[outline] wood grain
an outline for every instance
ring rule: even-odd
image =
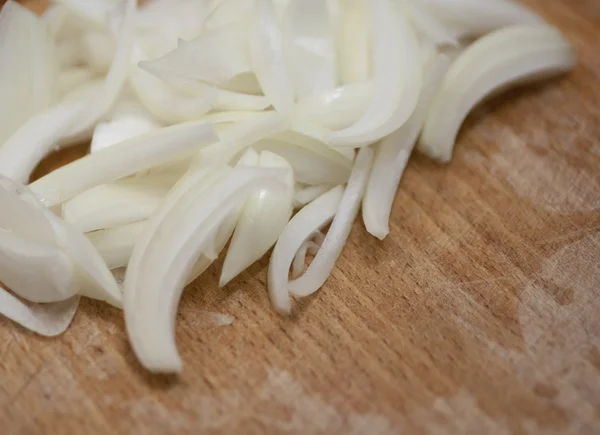
[[[176,338],[186,367],[181,378],[151,376],[139,367],[128,345],[121,311],[86,299],[67,333],[56,339],[41,339],[0,318],[0,428],[7,434],[196,434],[200,433],[349,434],[600,434],[600,110],[600,57],[596,46],[600,36],[600,4],[595,0],[527,0],[529,4],[564,31],[576,46],[582,61],[571,76],[511,93],[484,106],[471,116],[461,134],[452,163],[442,167],[417,154],[411,161],[395,203],[390,235],[383,243],[367,235],[359,222],[331,278],[318,294],[297,304],[293,318],[280,318],[270,309],[265,284],[266,258],[222,290],[217,288],[219,265],[213,267],[187,290],[181,305]],[[232,314],[236,320],[231,327],[207,328],[203,310]],[[42,170],[76,157],[80,149],[44,163]]]

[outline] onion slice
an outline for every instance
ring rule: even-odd
[[[87,108],[80,115],[79,120],[74,123],[72,132],[70,132],[70,136],[76,138],[83,134],[94,126],[113,106],[117,101],[123,87],[127,79],[127,75],[129,66],[129,59],[131,55],[134,43],[135,31],[134,23],[137,5],[137,0],[123,0],[123,5],[122,18],[120,23],[117,48],[109,70],[105,78],[102,89],[92,100]]]
[[[46,206],[50,207],[63,202],[91,188],[132,174],[182,156],[190,154],[202,147],[217,141],[217,137],[211,125],[202,121],[185,123],[162,129],[152,133],[134,138],[115,146],[109,147],[64,166],[38,180],[30,185],[31,189],[42,201]]]
[[[116,227],[147,219],[161,203],[174,183],[170,176],[146,176],[125,179],[112,183],[101,185],[86,191],[62,204],[62,216],[65,221],[71,223],[84,233],[96,230]]]
[[[333,146],[350,146],[354,147],[373,143],[401,127],[414,111],[420,93],[422,68],[418,60],[420,56],[418,40],[408,20],[394,9],[391,0],[369,0],[370,17],[373,28],[373,69],[374,73],[372,97],[370,103],[362,117],[354,124],[342,130],[331,132],[326,139]]]
[[[181,371],[181,361],[175,345],[175,321],[177,306],[187,278],[204,247],[224,219],[239,206],[246,196],[257,188],[282,185],[277,170],[237,168],[232,171],[230,176],[218,181],[205,195],[202,201],[195,201],[183,214],[178,212],[168,213],[157,227],[151,228],[152,233],[147,235],[148,242],[139,251],[137,245],[131,258],[138,257],[134,264],[137,270],[136,279],[132,280],[128,270],[125,281],[125,317],[128,334],[135,353],[144,367],[155,372],[176,373]]]
[[[117,227],[85,234],[97,250],[106,263],[109,269],[114,269],[127,266],[131,257],[134,247],[144,228],[146,221],[141,221]]]
[[[362,205],[362,215],[367,231],[379,239],[383,240],[389,232],[389,219],[392,206],[400,180],[426,118],[431,102],[441,83],[448,69],[450,62],[447,56],[439,55],[430,68],[425,79],[424,88],[414,113],[409,119],[407,123],[398,130],[385,138],[378,144],[372,169]]]
[[[58,66],[55,53],[56,48],[47,23],[17,2],[10,0],[5,4],[0,13],[0,99],[1,103],[0,108],[0,147],[32,116],[45,109],[56,100],[57,94]]]
[[[0,229],[8,233],[3,236],[1,251],[14,259],[5,258],[4,266],[9,268],[9,262],[18,257],[30,265],[37,261],[37,265],[31,268],[14,266],[12,271],[4,271],[1,277],[16,293],[32,299],[42,301],[60,300],[77,293],[93,298],[106,301],[115,306],[121,306],[121,293],[105,263],[91,244],[80,232],[61,220],[39,202],[29,189],[3,176],[0,180],[0,202],[3,206],[3,212],[0,221]],[[41,291],[45,288],[49,289],[35,277],[28,277],[30,273],[57,277],[52,281],[63,283],[64,289],[54,287],[60,296],[34,296],[35,292]],[[66,255],[49,253],[49,248],[55,248]],[[52,256],[57,260],[52,264],[41,260],[51,260]],[[22,288],[13,287],[16,283],[23,284]],[[11,282],[6,281],[6,277],[10,278]],[[66,256],[69,262],[64,261]]]
[[[550,27],[540,26],[513,26],[491,33],[475,42],[459,55],[450,68],[432,104],[419,142],[418,149],[434,159],[445,162],[450,160],[459,129],[469,112],[484,99],[493,93],[523,82],[557,75],[571,70],[576,62],[576,55],[572,47],[559,32]]]
[[[305,241],[311,238],[314,232],[322,228],[332,220],[337,212],[344,193],[344,186],[336,186],[313,201],[300,210],[290,221],[281,233],[271,256],[268,271],[268,289],[271,302],[276,311],[282,314],[291,314],[291,304],[288,291],[288,275],[296,254]]]
[[[318,290],[325,282],[330,275],[345,245],[360,207],[361,202],[368,180],[373,158],[373,152],[368,146],[361,149],[356,157],[356,161],[338,210],[322,245],[319,251],[306,272],[300,277],[288,283],[288,287],[292,295],[300,297],[309,296]]]
[[[199,37],[193,40],[179,44],[176,49],[155,60],[140,62],[139,67],[166,81],[173,77],[188,80],[196,80],[215,85],[222,85],[237,75],[251,71],[249,52],[247,44],[247,28],[239,23],[234,23],[211,30],[204,31]]]
[[[59,141],[66,133],[72,124],[80,115],[81,111],[87,105],[86,101],[78,100],[66,101],[30,118],[0,149],[0,174],[13,179],[22,183],[27,183],[33,171],[40,161],[54,149]]]
[[[9,293],[0,286],[0,314],[17,323],[27,329],[43,336],[52,337],[62,334],[69,326],[77,310],[81,296],[74,296],[66,300],[49,304],[43,304],[25,303]]]
[[[253,263],[261,258],[276,242],[281,232],[288,222],[292,214],[293,208],[293,190],[294,180],[292,168],[286,160],[279,156],[268,151],[263,151],[260,155],[259,166],[265,168],[271,167],[276,168],[281,168],[284,175],[283,180],[288,188],[283,193],[278,189],[274,190],[266,188],[257,191],[247,198],[238,220],[223,266],[219,285],[224,286]]]
[[[327,2],[323,0],[289,0],[285,7],[283,19],[283,44],[286,62],[295,91],[298,98],[333,89],[337,82],[334,43],[334,29]]]
[[[275,109],[283,114],[288,116],[292,114],[294,101],[293,89],[285,62],[282,37],[278,24],[277,18],[272,0],[255,0],[252,16],[252,22],[250,28],[250,53],[251,63],[265,96],[269,99]]]
[[[518,1],[508,0],[418,0],[419,6],[426,9],[444,25],[449,28],[454,29],[457,39],[478,37],[501,28],[516,25],[543,25],[544,21],[538,16]]]

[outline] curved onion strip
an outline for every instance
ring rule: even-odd
[[[54,102],[57,96],[56,87],[57,82],[58,66],[55,53],[56,48],[47,23],[17,2],[9,0],[0,11],[0,102],[0,147],[10,137],[32,116],[45,109]]]
[[[165,124],[174,124],[200,118],[212,109],[217,99],[217,89],[207,86],[203,87],[204,94],[193,96],[183,92],[151,74],[138,67],[138,62],[149,59],[139,43],[135,43],[133,50],[131,62],[129,69],[129,81],[138,99],[158,120]]]
[[[137,5],[137,0],[123,0],[124,4],[124,9],[118,37],[118,43],[112,63],[104,81],[102,88],[98,94],[90,101],[90,105],[80,114],[80,118],[72,126],[72,130],[68,136],[77,137],[84,133],[94,126],[115,104],[126,81],[129,64],[129,60],[133,46],[135,33],[134,22]]]
[[[337,27],[337,35],[336,40],[338,64],[338,72],[339,78],[342,84],[347,84],[367,81],[371,75],[370,54],[371,37],[370,24],[368,18],[368,2],[372,0],[349,0],[341,2],[339,23]]]
[[[293,144],[313,152],[337,163],[341,166],[346,167],[349,171],[352,167],[353,158],[350,158],[345,154],[337,150],[331,148],[315,133],[305,129],[302,125],[295,124],[293,129],[276,133],[271,136],[271,138],[277,140]]]
[[[134,138],[117,145],[109,147],[64,166],[38,180],[30,185],[33,192],[49,207],[63,202],[90,188],[124,177],[168,161],[186,154],[190,154],[202,147],[215,142],[217,138],[212,126],[202,121],[185,123],[162,129],[152,133]]]
[[[265,168],[281,168],[284,175],[282,180],[286,185],[287,189],[283,192],[278,189],[263,188],[251,194],[246,200],[238,220],[223,266],[219,286],[224,286],[253,263],[258,260],[274,245],[283,229],[289,221],[293,211],[293,170],[287,161],[281,157],[268,151],[263,151],[260,155],[259,166]]]
[[[81,295],[105,301],[116,306],[121,306],[121,293],[112,275],[95,249],[82,233],[60,219],[38,201],[29,189],[7,178],[0,177],[0,202],[3,206],[3,212],[0,220],[1,230],[10,232],[14,238],[13,243],[23,242],[23,247],[28,242],[43,244],[57,248],[64,252],[74,266],[68,280]],[[15,272],[27,274],[33,272],[27,268],[19,270],[15,268]]]
[[[33,242],[5,231],[0,231],[0,275],[3,283],[13,290],[17,295],[35,303],[50,303],[64,300],[77,294],[77,289],[72,283],[74,273],[73,264],[64,252],[55,246],[51,246]]]
[[[193,40],[179,44],[176,49],[155,60],[140,62],[139,67],[166,81],[171,77],[189,80],[197,80],[211,84],[220,85],[225,83],[237,75],[251,71],[251,67],[247,45],[247,29],[239,23],[233,23],[216,29],[204,31],[199,37]]]
[[[290,0],[286,3],[283,19],[283,47],[286,61],[297,97],[301,98],[305,96],[333,89],[337,82],[334,43],[334,32],[327,2],[323,0]]]
[[[450,29],[446,27],[432,15],[425,10],[420,2],[403,2],[398,4],[398,8],[403,8],[406,12],[409,18],[421,35],[434,44],[439,46],[446,45],[455,46],[459,44],[457,34]]]
[[[262,151],[267,150],[279,155],[288,161],[291,165],[294,171],[296,181],[309,185],[331,184],[335,185],[345,183],[350,175],[350,169],[336,159],[332,159],[331,156],[321,154],[310,149],[283,141],[273,140],[262,140],[254,144],[255,150]]]
[[[373,152],[370,148],[366,147],[360,150],[357,156],[356,161],[338,210],[322,245],[305,274],[293,281],[289,282],[288,287],[292,295],[302,297],[307,296],[317,291],[325,282],[331,273],[348,239],[354,221],[358,212],[363,195],[366,188],[373,159]]]
[[[148,369],[155,372],[179,372],[181,368],[181,361],[175,345],[175,320],[178,303],[186,280],[196,261],[201,254],[204,246],[224,219],[237,208],[248,194],[256,189],[270,185],[276,186],[280,184],[278,171],[237,168],[232,171],[230,176],[218,182],[206,194],[203,201],[196,201],[184,214],[178,213],[168,214],[157,229],[151,234],[143,252],[139,252],[136,245],[133,256],[140,256],[139,268],[142,272],[136,281],[132,283],[128,272],[125,281],[125,316],[127,329],[133,348],[141,363]],[[172,229],[166,232],[160,230],[166,225]]]
[[[338,130],[347,128],[358,121],[363,115],[372,97],[372,83],[369,81],[365,82],[358,82],[344,85],[328,91],[308,96],[302,99],[297,103],[295,115],[308,121],[331,130]]]
[[[136,177],[98,186],[82,193],[62,204],[62,218],[73,225],[84,233],[96,230],[122,226],[131,223],[146,220],[162,202],[173,183],[169,183],[171,177],[149,176],[151,177]]]
[[[201,167],[187,173],[179,181],[170,192],[164,202],[146,222],[144,230],[136,243],[135,248],[128,266],[127,276],[129,281],[130,288],[135,289],[138,285],[140,267],[143,252],[146,250],[158,228],[163,224],[163,220],[169,215],[174,213],[174,209],[183,209],[191,204],[220,178],[228,173],[228,168],[223,170]]]
[[[135,244],[144,228],[146,221],[141,221],[118,227],[87,233],[86,235],[90,241],[98,251],[101,256],[107,264],[108,268],[112,270],[121,267],[126,267],[131,256]]]
[[[382,140],[377,147],[373,166],[362,205],[362,214],[366,229],[369,233],[382,240],[389,232],[389,217],[399,183],[424,123],[433,97],[437,91],[450,64],[449,59],[444,55],[440,55],[430,68],[425,79],[424,88],[414,113],[409,119],[407,123],[398,130]]]
[[[6,317],[27,329],[43,336],[52,337],[62,334],[70,324],[77,310],[81,296],[75,296],[63,301],[47,304],[28,304],[23,302],[0,287],[0,314]]]
[[[401,127],[411,115],[417,103],[422,83],[422,71],[418,61],[420,48],[412,27],[406,18],[394,10],[389,0],[370,0],[369,4],[373,26],[373,47],[372,51],[374,76],[372,98],[369,105],[361,119],[348,128],[327,134],[327,139],[332,146],[348,146],[367,145],[380,139]]]
[[[250,51],[251,63],[265,96],[269,99],[275,109],[285,115],[292,115],[294,100],[293,89],[284,60],[283,44],[272,0],[255,0],[252,16],[252,22],[250,28]]]
[[[576,61],[576,55],[572,47],[559,32],[549,27],[513,26],[494,32],[480,39],[465,50],[451,66],[432,104],[419,142],[418,149],[434,159],[445,162],[450,160],[457,135],[461,125],[468,114],[479,102],[494,92],[528,80],[560,74],[572,69]]]
[[[268,271],[268,287],[270,300],[275,310],[282,314],[289,314],[291,310],[291,304],[288,292],[288,275],[295,256],[304,242],[312,236],[314,232],[328,224],[334,217],[338,209],[344,193],[344,186],[336,186],[313,201],[300,210],[290,221],[281,233],[271,256]]]
[[[445,25],[455,30],[457,39],[480,36],[507,26],[518,25],[539,25],[544,23],[542,19],[519,2],[511,0],[418,0],[420,6],[429,10],[433,16],[437,18]]]
[[[300,208],[313,201],[320,196],[331,189],[334,186],[325,184],[317,185],[296,186],[294,197],[294,208]]]
[[[212,0],[211,4],[209,7],[210,11],[205,22],[205,28],[209,30],[228,25],[242,20],[250,14],[253,6],[254,0]]]
[[[201,151],[198,155],[195,164],[202,164],[208,161],[218,161],[224,164],[228,163],[237,155],[256,142],[264,138],[278,133],[284,131],[290,127],[291,122],[280,114],[276,112],[266,112],[254,117],[241,121],[223,130],[219,130],[219,142]]]
[[[291,276],[294,279],[300,276],[304,270],[305,267],[306,257],[307,254],[316,255],[325,237],[320,231],[316,231],[311,237],[319,238],[316,241],[312,240],[308,240],[303,243],[296,254],[292,263]]]
[[[42,159],[51,152],[73,123],[80,115],[82,109],[86,106],[87,102],[78,100],[64,102],[30,118],[0,149],[0,174],[26,184],[32,172]]]

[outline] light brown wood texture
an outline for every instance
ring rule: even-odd
[[[412,158],[396,198],[389,236],[383,243],[369,236],[359,220],[331,278],[315,296],[297,303],[292,318],[280,318],[268,305],[265,258],[225,288],[217,288],[219,265],[214,266],[189,288],[182,299],[176,337],[185,367],[181,377],[151,376],[139,366],[127,342],[122,313],[102,303],[84,300],[69,330],[57,339],[42,339],[0,318],[0,432],[4,434],[401,434],[600,434],[600,85],[600,3],[596,0],[527,0],[528,4],[565,32],[579,51],[581,62],[570,76],[522,89],[488,103],[470,117],[460,135],[452,163],[443,167],[418,154]],[[74,148],[41,164],[41,173],[82,154],[85,150]],[[211,327],[206,311],[231,314],[236,321],[228,327]]]

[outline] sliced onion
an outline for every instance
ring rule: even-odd
[[[141,3],[139,11],[136,17],[136,25],[139,32],[150,32],[155,31],[168,33],[172,36],[186,40],[190,40],[198,36],[209,11],[206,0],[148,0]]]
[[[11,0],[5,4],[0,13],[0,99],[1,103],[0,108],[0,147],[32,116],[47,108],[50,104],[54,103],[57,97],[57,82],[58,66],[56,60],[55,47],[46,22],[15,1]]]
[[[201,122],[190,122],[162,129],[153,133],[131,139],[121,144],[107,148],[71,163],[43,177],[30,185],[33,192],[49,207],[63,202],[90,188],[131,175],[142,170],[193,152],[200,148],[216,141],[217,137],[211,125]]]
[[[251,63],[265,96],[269,99],[275,109],[288,117],[292,113],[294,101],[293,89],[285,62],[282,38],[272,0],[255,0],[250,29],[250,53]]]
[[[223,164],[229,163],[234,157],[256,142],[264,138],[278,133],[284,131],[290,127],[290,121],[277,112],[267,112],[259,115],[229,126],[224,129],[218,125],[220,141],[199,153],[197,159],[197,164],[202,165],[209,161],[217,161]]]
[[[62,275],[56,279],[68,285],[63,291],[68,296],[77,293],[100,300],[104,300],[115,306],[121,306],[121,293],[105,263],[91,244],[81,233],[60,219],[40,203],[36,197],[25,187],[9,179],[0,177],[0,202],[3,206],[3,213],[0,222],[0,229],[10,232],[11,239],[6,239],[3,248],[12,250],[14,255],[17,250],[35,252],[32,243],[56,248],[62,251],[71,262],[72,267],[67,267],[64,261],[57,261],[55,265],[61,264],[62,271],[56,268],[44,272],[43,265],[37,267],[37,271],[26,267],[14,268],[13,284],[19,277],[19,283],[26,285],[29,281],[33,285],[40,283],[22,276],[34,273],[44,274],[53,273]],[[40,288],[13,288],[19,295],[26,291],[28,298]],[[4,275],[11,277],[11,273],[4,271]],[[58,301],[66,297],[59,297]]]
[[[346,182],[350,174],[350,170],[340,156],[324,155],[311,149],[287,142],[279,140],[262,140],[253,144],[258,151],[270,151],[284,158],[291,164],[297,181],[306,184],[314,185],[329,184],[342,184]],[[332,151],[332,150],[325,145],[327,150]]]
[[[513,26],[494,32],[480,39],[465,50],[451,66],[432,104],[419,142],[418,149],[434,159],[445,162],[450,160],[459,129],[469,112],[480,102],[492,93],[523,82],[560,74],[572,69],[576,61],[576,55],[571,45],[554,28],[539,26]]]
[[[152,59],[140,40],[134,47],[129,72],[131,85],[138,98],[149,111],[160,121],[165,124],[172,124],[197,119],[211,110],[216,103],[217,93],[216,89],[208,86],[203,87],[205,94],[201,96],[194,96],[177,89],[160,79],[138,67],[138,62]],[[152,45],[152,41],[145,41],[146,45]]]
[[[332,146],[355,146],[373,143],[401,127],[414,111],[420,93],[422,78],[422,69],[419,63],[419,44],[411,25],[403,15],[395,12],[390,0],[371,0],[369,3],[370,13],[373,29],[373,68],[374,74],[372,99],[362,118],[348,128],[330,133],[327,138]]]
[[[91,153],[94,153],[102,149],[138,136],[159,130],[162,126],[158,123],[153,118],[138,101],[131,96],[127,95],[120,100],[113,109],[110,116],[110,121],[100,123],[95,127],[92,139],[91,148]]]
[[[289,0],[286,6],[283,19],[283,44],[286,62],[295,91],[298,98],[333,89],[337,85],[336,63],[334,45],[334,29],[327,2],[320,0]]]
[[[398,7],[401,8],[401,13],[405,12],[410,20],[418,30],[423,37],[437,46],[454,46],[459,44],[458,37],[455,32],[445,26],[424,8],[422,2],[407,2],[398,3]]]
[[[309,96],[300,100],[297,104],[295,112],[296,116],[331,130],[338,130],[347,128],[356,123],[363,115],[372,97],[372,83],[369,81],[348,84],[331,90]]]
[[[299,186],[297,184],[294,195],[294,208],[300,208],[313,201],[320,196],[331,189],[334,186],[325,184],[317,185],[304,185]]]
[[[247,29],[239,23],[233,23],[216,29],[203,32],[199,37],[193,40],[179,44],[176,49],[157,59],[140,63],[140,67],[156,76],[167,80],[171,77],[189,80],[197,80],[211,84],[220,85],[225,83],[238,75],[251,71],[247,38]]]
[[[32,172],[42,159],[56,148],[58,142],[66,133],[74,121],[80,116],[81,111],[88,103],[79,99],[66,101],[43,112],[29,119],[0,149],[0,174],[26,184]]]
[[[109,269],[114,269],[127,266],[135,245],[143,230],[146,223],[145,221],[141,221],[118,227],[87,233],[86,235],[97,250],[106,263]]]
[[[17,323],[27,329],[43,336],[52,337],[62,334],[70,324],[78,308],[80,297],[76,296],[63,301],[49,304],[41,304],[25,303],[9,293],[0,286],[0,314]]]
[[[248,15],[252,13],[251,9],[254,4],[254,0],[212,0],[209,7],[210,11],[203,26],[208,30],[214,29],[223,26],[227,26],[245,19]]]
[[[136,11],[137,0],[123,0],[123,9],[118,38],[118,43],[112,63],[104,81],[102,89],[92,100],[87,108],[81,113],[78,121],[72,126],[73,130],[70,132],[70,136],[77,138],[84,134],[89,130],[111,109],[118,99],[120,93],[126,81],[129,64],[129,59],[131,55],[133,47],[135,34],[134,22]]]
[[[428,10],[445,25],[455,30],[458,39],[480,36],[507,26],[518,25],[539,25],[544,23],[542,19],[519,2],[511,0],[419,0],[420,6]]]
[[[156,209],[161,203],[174,183],[170,177],[152,175],[143,177],[129,178],[112,183],[101,185],[86,191],[62,204],[62,216],[65,221],[70,223],[84,233],[101,229],[117,227],[131,223],[146,220]]]
[[[311,235],[311,239],[313,238],[316,240],[308,240],[303,243],[297,252],[292,263],[291,276],[294,279],[300,276],[304,270],[305,267],[306,257],[307,254],[316,255],[321,246],[325,236],[319,231],[317,231]]]
[[[290,219],[293,209],[293,190],[294,180],[292,168],[286,160],[277,155],[264,150],[260,155],[259,166],[266,168],[271,167],[283,169],[283,181],[288,188],[283,192],[267,188],[258,190],[247,198],[239,218],[224,262],[219,285],[224,286],[253,263],[261,258],[275,243],[279,235]]]
[[[336,45],[338,49],[338,70],[339,78],[342,84],[347,84],[367,81],[371,76],[371,58],[370,54],[371,38],[371,30],[369,21],[368,4],[370,0],[348,0],[341,2],[340,10],[341,16],[339,20],[337,40]]]
[[[230,176],[218,182],[206,195],[205,200],[195,202],[185,214],[178,213],[166,215],[160,226],[149,235],[148,242],[140,251],[136,245],[131,261],[138,257],[136,261],[141,272],[133,279],[127,274],[125,281],[125,316],[127,329],[133,348],[141,363],[148,369],[155,372],[179,372],[181,368],[181,361],[175,345],[175,320],[177,307],[186,279],[207,242],[225,217],[238,206],[250,192],[269,184],[280,185],[278,172],[271,172],[263,170],[235,168]],[[160,231],[163,226],[171,227],[171,231],[166,232]]]
[[[322,286],[330,275],[342,251],[349,236],[354,221],[358,212],[363,195],[366,188],[373,159],[373,152],[370,148],[366,147],[360,150],[357,156],[356,161],[338,210],[320,249],[305,274],[289,283],[288,287],[292,295],[302,297],[312,294]]]
[[[305,241],[311,238],[314,232],[324,227],[333,219],[339,207],[344,191],[343,186],[337,186],[304,207],[293,217],[281,233],[271,256],[268,273],[268,283],[269,295],[273,306],[280,314],[288,314],[292,311],[288,291],[288,277],[290,269],[297,252]]]
[[[432,100],[439,87],[450,64],[448,57],[440,54],[428,71],[425,79],[424,88],[415,111],[404,126],[381,141],[377,147],[373,166],[362,205],[362,214],[366,229],[369,233],[382,240],[389,232],[389,219],[393,203],[400,180],[426,118]]]

